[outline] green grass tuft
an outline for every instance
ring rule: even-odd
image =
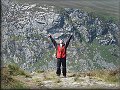
[[[30,74],[27,72],[26,72],[18,66],[15,64],[9,64],[8,67],[10,75],[16,76],[17,75],[23,75],[27,77],[30,77]]]
[[[91,75],[99,78],[107,82],[112,83],[120,83],[120,70],[118,69],[114,70],[95,70],[90,72],[89,74],[91,77]]]
[[[15,79],[10,75],[9,68],[8,67],[4,67],[2,68],[1,69],[1,89],[22,89],[27,87],[21,82]]]

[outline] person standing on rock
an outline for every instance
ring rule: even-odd
[[[66,43],[64,43],[62,39],[61,39],[59,43],[55,43],[57,42],[51,37],[53,36],[49,35],[48,36],[51,40],[56,49],[56,53],[57,63],[57,71],[56,72],[57,76],[60,76],[61,72],[61,63],[62,65],[62,72],[64,77],[66,77],[66,54],[67,48],[71,39],[73,35],[71,35],[69,39],[68,39]]]

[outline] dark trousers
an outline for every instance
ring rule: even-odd
[[[61,73],[61,63],[62,65],[62,70],[63,76],[66,76],[66,58],[57,58],[57,72],[56,73],[59,77]]]

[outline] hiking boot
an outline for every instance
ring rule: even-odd
[[[66,76],[63,77],[66,78]]]

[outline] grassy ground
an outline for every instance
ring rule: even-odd
[[[10,65],[1,68],[1,88],[4,89],[20,89],[27,88],[23,83],[18,80],[17,81],[14,77],[13,79],[13,76],[22,75],[26,77],[30,77],[30,75],[26,72],[18,67],[17,65],[13,64],[8,64]]]
[[[7,67],[2,68],[2,74],[1,83],[2,89],[31,89],[40,88],[38,89],[45,88],[50,88],[57,87],[55,88],[64,87],[68,88],[69,84],[71,84],[76,87],[79,87],[80,88],[82,86],[78,86],[81,85],[82,85],[84,89],[87,85],[87,88],[91,87],[92,88],[96,86],[97,87],[99,87],[100,83],[104,84],[104,86],[111,87],[110,84],[114,85],[113,86],[119,83],[120,82],[120,78],[119,73],[120,75],[120,69],[114,70],[96,70],[88,72],[68,72],[67,74],[67,78],[63,78],[63,76],[57,77],[54,70],[52,71],[48,70],[44,71],[43,70],[39,70],[35,72],[33,73],[35,74],[26,74],[26,71],[24,71],[19,68],[13,64],[12,65],[8,65]],[[68,85],[66,84],[64,83],[68,83]],[[91,84],[91,85],[90,87],[89,84]],[[92,85],[91,83],[92,83],[94,84]],[[90,82],[88,81],[92,81]]]
[[[120,73],[120,69],[115,69],[117,70],[97,70],[91,71],[87,73],[85,73],[89,76],[93,76],[101,79],[107,82],[112,83],[116,83],[116,82],[120,83],[120,75],[119,77]]]

